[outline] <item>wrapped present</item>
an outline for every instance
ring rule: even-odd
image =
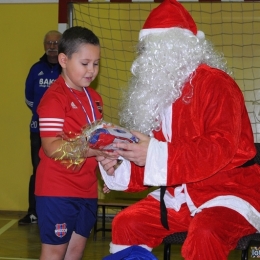
[[[117,149],[112,145],[118,142],[133,143],[137,143],[139,139],[132,135],[130,131],[112,123],[109,123],[103,120],[98,120],[89,125],[83,128],[80,134],[66,133],[60,133],[59,135],[63,140],[61,147],[54,152],[52,156],[55,160],[59,161],[68,168],[75,170],[80,169],[86,159],[86,154],[89,148],[93,149],[97,149],[107,151],[113,151]]]
[[[86,136],[89,147],[93,149],[97,149],[109,151],[112,151],[116,149],[118,149],[113,146],[113,144],[120,142],[131,143],[136,143],[138,142],[138,138],[133,135],[130,131],[117,125],[100,120],[101,121],[97,121],[93,124],[85,129],[83,129],[83,134]]]

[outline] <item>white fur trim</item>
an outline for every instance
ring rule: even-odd
[[[167,143],[165,142],[161,142],[155,139],[156,138],[151,138],[148,149],[146,160],[144,176],[144,185],[159,186],[165,186],[167,183],[167,168],[168,150]]]
[[[171,128],[172,120],[172,105],[165,109],[161,115],[162,125],[162,131],[165,138],[167,142],[171,142],[172,136],[172,126]]]
[[[219,196],[212,199],[206,202],[199,207],[198,206],[197,210],[193,211],[191,215],[193,216],[200,211],[205,208],[220,206],[226,207],[234,210],[241,214],[243,216],[244,216],[247,221],[259,231],[260,231],[260,213],[250,204],[246,201],[241,198],[232,195],[229,195],[225,196]]]
[[[205,35],[204,32],[200,31],[197,31],[197,35],[196,35],[198,39],[205,39]]]
[[[181,185],[183,186],[186,200],[187,205],[191,213],[192,212],[193,212],[197,210],[197,213],[201,211],[199,210],[198,209],[194,204],[192,200],[189,195],[186,184]]]
[[[125,249],[131,246],[127,245],[121,245],[113,244],[111,241],[110,246],[110,250],[108,251],[112,254],[116,253]],[[147,246],[148,245],[137,245],[144,248],[151,252],[152,250],[152,248]]]
[[[127,189],[130,181],[131,170],[131,166],[130,162],[126,160],[121,157],[118,158],[123,160],[123,161],[119,167],[116,170],[113,176],[108,175],[99,162],[99,168],[103,179],[109,189],[114,190],[123,191]]]
[[[180,209],[182,204],[186,202],[185,198],[184,189],[183,190],[184,185],[183,185],[175,188],[174,192],[174,196],[173,196],[166,190],[164,197],[164,201],[167,208],[169,208],[173,209],[178,212]],[[160,189],[157,189],[149,194],[157,200],[160,201]]]
[[[166,192],[164,198],[165,203],[167,208],[173,209],[178,212],[182,204],[186,202],[190,210],[192,216],[200,212],[204,209],[207,208],[220,206],[232,209],[240,214],[253,226],[260,232],[260,213],[250,204],[246,201],[238,197],[231,195],[222,196],[218,196],[206,202],[197,208],[193,203],[188,193],[187,188],[185,183],[181,186],[176,187],[174,192],[174,196],[171,196],[166,189]],[[149,194],[159,201],[160,201],[160,189],[157,189]]]
[[[140,30],[139,35],[139,40],[144,37],[150,34],[163,33],[173,29],[180,29],[187,33],[187,35],[189,35],[196,36],[190,30],[182,28],[177,27],[174,27],[170,28],[160,28],[144,29]],[[201,31],[197,31],[197,35],[196,35],[198,39],[203,39],[205,38],[205,34]]]

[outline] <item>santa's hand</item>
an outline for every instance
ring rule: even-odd
[[[107,158],[103,156],[97,156],[96,159],[101,165],[108,175],[109,175],[113,176],[115,171],[115,165],[117,165],[118,161],[117,159],[113,159]]]
[[[144,166],[146,161],[147,153],[150,140],[150,137],[139,132],[135,131],[131,131],[132,134],[136,136],[139,140],[139,142],[137,143],[117,143],[113,146],[118,148],[120,149],[115,151],[124,158],[134,163],[139,166]]]

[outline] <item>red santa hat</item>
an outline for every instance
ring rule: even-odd
[[[189,13],[180,3],[175,0],[164,0],[159,6],[152,10],[145,23],[144,24],[142,29],[139,34],[139,39],[149,34],[156,33],[165,32],[171,29],[176,27],[181,28],[189,34],[193,34],[199,38],[203,38],[205,37],[203,32],[197,30],[197,27],[193,19]]]

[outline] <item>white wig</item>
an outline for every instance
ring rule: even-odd
[[[191,81],[197,67],[201,64],[207,64],[212,67],[218,68],[227,72],[226,62],[222,54],[215,51],[210,42],[203,37],[197,37],[192,34],[187,34],[185,30],[176,27],[166,31],[147,35],[141,38],[138,44],[138,55],[132,66],[131,71],[133,75],[129,82],[128,90],[123,95],[122,103],[120,109],[120,123],[128,129],[136,130],[148,135],[154,130],[159,130],[161,126],[161,113],[181,96],[183,88],[186,82]],[[183,102],[189,102],[193,92],[183,98]]]

